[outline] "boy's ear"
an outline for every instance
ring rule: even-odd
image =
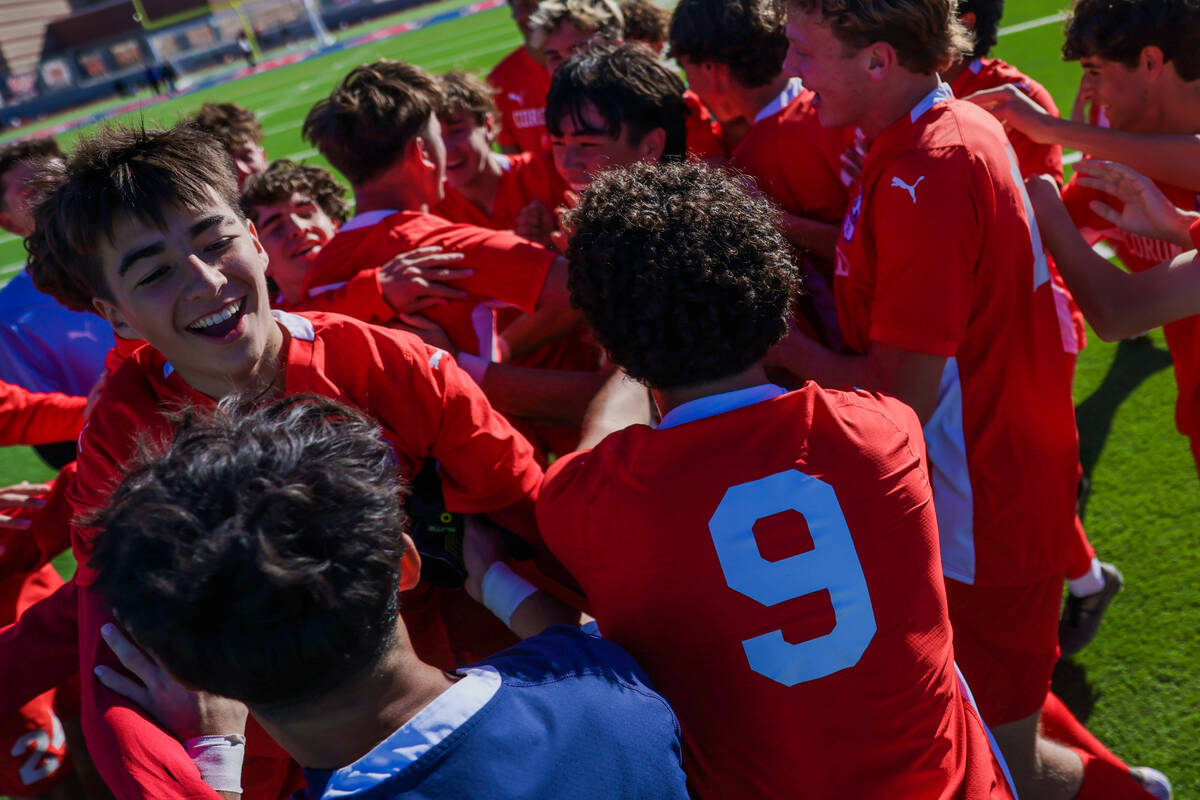
[[[898,63],[897,53],[890,43],[884,42],[877,42],[864,49],[867,70],[871,80],[878,81],[886,77]]]
[[[666,132],[664,128],[655,128],[647,133],[638,145],[639,157],[649,163],[656,163],[660,161],[665,150]]]
[[[102,298],[93,297],[93,307],[97,313],[108,322],[117,334],[126,339],[140,339],[144,337],[126,321],[123,315],[115,304]]]
[[[493,144],[497,138],[500,130],[499,124],[492,113],[488,113],[484,115],[483,126],[485,128],[486,136],[489,145]]]
[[[413,136],[409,143],[410,153],[414,163],[428,169],[435,169],[436,165],[428,142],[423,134],[418,134]]]
[[[421,560],[415,544],[408,534],[402,534],[402,540],[404,548],[400,568],[400,575],[399,590],[403,591],[414,588],[420,580],[421,566]]]

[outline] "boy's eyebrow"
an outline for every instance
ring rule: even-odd
[[[280,212],[276,211],[263,218],[258,221],[258,227],[264,229],[275,220],[281,216]]]
[[[191,226],[188,230],[189,237],[194,237],[217,225],[227,222],[233,222],[226,215],[220,214],[214,214],[199,221]]]
[[[130,267],[139,260],[152,257],[162,253],[165,249],[165,244],[161,240],[126,254],[122,259],[118,267],[118,275],[123,277]]]

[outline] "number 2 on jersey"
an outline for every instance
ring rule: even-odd
[[[729,488],[709,521],[709,530],[728,586],[736,591],[766,606],[828,589],[836,621],[831,633],[793,645],[785,640],[780,629],[745,640],[743,646],[751,669],[787,687],[821,678],[856,665],[874,637],[877,627],[865,578],[845,517],[832,485],[796,470],[787,470]],[[772,562],[761,556],[753,531],[756,521],[791,509],[804,515],[813,543],[813,549]]]

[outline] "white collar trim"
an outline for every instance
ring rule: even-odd
[[[341,226],[339,230],[343,232],[374,225],[380,222],[387,217],[398,212],[395,210],[374,210],[356,215]]]
[[[773,384],[763,384],[729,392],[711,395],[695,399],[674,408],[663,417],[657,427],[661,430],[725,413],[778,397],[787,392],[783,387]]]
[[[322,797],[328,798],[344,797],[368,790],[416,762],[474,716],[495,696],[503,681],[495,668],[485,665],[459,670],[463,677],[438,696],[395,732],[357,761],[333,772]]]
[[[983,66],[981,58],[973,58],[967,65],[970,71],[975,74],[979,74],[982,70]]]
[[[315,330],[310,320],[304,317],[277,309],[272,309],[271,313],[275,320],[284,326],[293,338],[311,342],[315,340]]]
[[[910,122],[915,123],[925,113],[941,102],[953,99],[954,95],[952,90],[948,84],[942,81],[939,77],[937,86],[919,102],[917,104],[910,113]]]
[[[783,91],[762,109],[755,117],[753,121],[757,123],[780,112],[796,98],[803,90],[804,86],[801,77],[791,77]]]

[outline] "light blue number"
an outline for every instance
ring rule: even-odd
[[[856,665],[873,638],[877,628],[866,582],[848,526],[832,485],[793,469],[734,486],[728,489],[709,522],[710,533],[728,586],[767,607],[828,588],[836,621],[831,633],[797,644],[788,643],[778,630],[742,641],[749,664],[754,671],[787,686],[821,678]],[[752,530],[756,521],[791,509],[805,516],[814,549],[773,562],[762,557]]]

